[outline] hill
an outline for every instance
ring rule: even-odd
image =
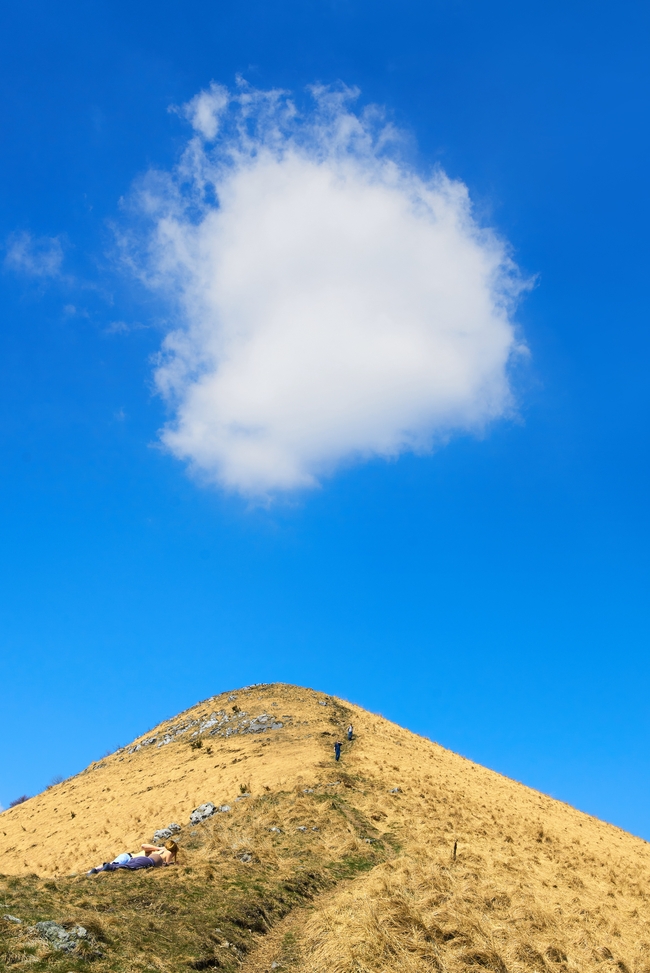
[[[301,973],[365,973],[369,971],[445,971],[650,973],[650,848],[646,842],[475,764],[358,707],[311,690],[285,685],[264,685],[212,697],[40,795],[0,815],[1,893],[5,918],[0,920],[0,967],[8,969],[109,971],[214,969],[246,973],[291,970]],[[85,876],[88,867],[135,847],[172,822],[181,826],[177,867]],[[198,825],[190,824],[190,812],[209,801],[220,809]],[[355,739],[344,742],[340,764],[334,762],[333,745],[352,721]],[[67,951],[55,948],[51,929],[67,929]],[[35,926],[51,919],[58,927]]]

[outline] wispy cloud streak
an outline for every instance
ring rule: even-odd
[[[27,231],[13,233],[9,238],[6,245],[5,266],[14,271],[32,277],[43,279],[60,277],[64,256],[64,250],[60,237],[35,237]]]

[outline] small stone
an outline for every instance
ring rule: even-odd
[[[172,823],[168,825],[167,830],[172,834],[176,834],[178,833],[182,830],[180,825],[176,823]]]
[[[271,969],[275,969],[279,968],[280,964],[278,962],[274,961],[273,961],[271,965]]]
[[[304,832],[308,831],[306,826],[299,826],[298,828],[297,826],[297,831]]]
[[[305,788],[304,790],[303,788],[303,793],[308,794],[312,794],[314,793],[314,789],[312,788]]]
[[[219,806],[217,810],[221,813],[227,813],[231,811],[231,806],[225,804],[220,806]]]
[[[278,827],[271,827],[268,829],[270,833],[271,832],[282,834],[284,832]]]
[[[401,788],[399,787],[395,787],[389,792],[394,794],[398,793],[401,793]]]
[[[318,832],[319,830],[319,828],[315,826],[311,828],[313,832]]]
[[[251,862],[252,860],[252,855],[247,853],[246,853],[241,856],[240,860],[245,863]]]
[[[158,844],[171,838],[173,832],[168,828],[164,828],[158,830],[154,832],[153,839],[154,843]]]
[[[5,914],[4,916],[3,914],[3,919],[10,922],[21,924],[22,922],[23,921],[19,918],[9,914]]]

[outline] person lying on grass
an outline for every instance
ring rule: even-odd
[[[136,855],[129,853],[123,853],[119,855],[111,862],[106,862],[101,865],[90,869],[86,874],[91,875],[103,871],[113,871],[124,868],[131,870],[175,864],[179,846],[169,838],[162,847],[147,843],[141,844],[141,849],[144,854]]]

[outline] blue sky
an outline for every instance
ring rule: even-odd
[[[0,22],[1,122],[1,437],[3,720],[10,743],[0,755],[0,804],[41,789],[57,774],[68,775],[162,719],[223,688],[275,680],[306,684],[349,698],[482,763],[650,839],[648,680],[648,241],[648,11],[632,3],[333,2],[48,4],[28,2],[5,7]],[[353,461],[338,453],[317,487],[254,497],[214,476],[188,474],[187,462],[160,444],[160,429],[174,418],[174,406],[155,386],[161,344],[177,324],[179,294],[151,287],[128,268],[117,240],[134,233],[142,254],[147,231],[132,205],[151,169],[174,175],[192,134],[190,113],[176,110],[215,83],[235,92],[238,74],[257,90],[288,89],[309,118],[309,84],[359,86],[352,112],[377,103],[402,134],[406,170],[425,180],[437,167],[469,189],[476,223],[493,228],[532,287],[509,317],[531,353],[507,369],[507,381],[517,406],[482,429],[457,428],[440,449]]]

